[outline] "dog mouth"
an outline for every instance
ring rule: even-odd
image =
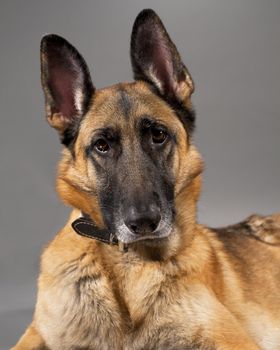
[[[127,244],[139,242],[152,241],[160,241],[170,236],[171,232],[172,234],[173,225],[167,220],[162,219],[159,224],[156,230],[154,231],[141,231],[143,232],[137,234],[133,232],[123,223],[116,225],[116,236],[121,243]]]

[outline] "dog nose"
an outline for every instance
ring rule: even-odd
[[[129,207],[126,215],[126,219],[124,221],[126,226],[135,234],[144,234],[154,232],[157,228],[161,218],[160,211],[158,207],[153,204],[151,204],[146,207],[140,209],[133,206]]]

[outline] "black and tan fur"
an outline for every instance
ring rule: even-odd
[[[58,173],[57,189],[62,200],[74,208],[68,222],[44,251],[41,262],[41,271],[38,283],[38,297],[33,321],[13,350],[103,350],[107,349],[146,350],[158,349],[189,350],[230,350],[275,350],[280,349],[280,214],[269,217],[253,216],[242,223],[223,229],[209,229],[196,222],[196,204],[199,197],[203,164],[192,140],[194,114],[190,98],[194,88],[192,79],[157,15],[151,10],[144,10],[139,14],[134,25],[131,42],[131,58],[136,82],[119,84],[100,90],[94,88],[86,64],[78,52],[65,40],[55,35],[43,37],[41,49],[43,89],[45,93],[47,118],[51,126],[58,130],[64,147]],[[116,247],[79,236],[72,230],[71,223],[83,213],[88,214],[97,225],[112,230],[120,241],[129,245],[126,253]]]

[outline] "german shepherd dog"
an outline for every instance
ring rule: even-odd
[[[42,39],[41,51],[42,84],[45,95],[47,119],[50,125],[58,130],[64,149],[58,172],[57,189],[62,200],[73,208],[68,222],[43,252],[38,287],[38,297],[33,321],[13,350],[110,350],[203,349],[238,350],[280,350],[280,214],[267,217],[253,216],[239,224],[222,229],[211,229],[196,223],[196,205],[200,192],[203,163],[192,141],[195,117],[191,102],[195,84],[157,14],[151,10],[143,10],[135,20],[131,40],[131,58],[135,81],[131,83],[121,83],[97,91],[93,85],[85,61],[73,46],[57,35],[47,35]]]

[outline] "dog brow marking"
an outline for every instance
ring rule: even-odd
[[[128,119],[130,115],[132,107],[132,102],[130,97],[125,90],[121,89],[120,91],[119,89],[118,107],[119,106],[122,113],[126,119]]]

